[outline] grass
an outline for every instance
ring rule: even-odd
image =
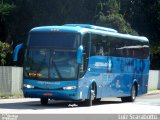
[[[21,93],[17,94],[0,94],[0,99],[9,99],[18,98],[22,98],[23,96],[23,94]]]

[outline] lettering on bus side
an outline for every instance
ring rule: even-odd
[[[95,62],[95,67],[108,67],[109,66],[108,63],[100,62]]]
[[[95,62],[95,67],[106,67],[107,69],[107,71],[111,71],[112,64],[110,59],[108,62]]]

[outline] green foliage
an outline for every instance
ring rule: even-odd
[[[160,1],[157,1],[154,5],[155,9],[156,7],[157,15],[157,20],[160,21]]]
[[[8,16],[11,12],[12,11],[16,8],[16,6],[12,4],[4,3],[6,4],[0,4],[0,16]]]
[[[97,11],[104,12],[104,14],[115,13],[119,12],[120,8],[120,2],[117,0],[103,0],[105,1],[101,1],[97,3],[97,7],[96,11],[99,12]]]
[[[155,55],[160,55],[160,46],[154,45],[155,46],[151,46],[150,49],[151,55],[157,54]]]
[[[10,23],[9,19],[12,19],[8,17],[10,17],[13,10],[15,10],[16,6],[12,4],[4,3],[5,4],[1,3],[0,6],[0,39],[4,41],[4,40],[8,40],[9,35],[10,36],[9,32],[10,30],[9,31]]]
[[[6,63],[6,61],[7,55],[12,53],[11,48],[11,46],[7,43],[1,42],[0,40],[0,52],[1,50],[0,55],[0,65],[5,65]]]
[[[107,1],[98,3],[97,6],[97,13],[99,13],[95,16],[96,22],[96,24],[103,26],[104,26],[116,29],[117,30],[122,33],[132,34],[134,35],[138,35],[138,33],[134,30],[132,29],[130,25],[124,18],[122,14],[120,14],[120,2],[117,0],[109,0]]]

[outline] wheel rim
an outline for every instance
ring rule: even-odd
[[[95,96],[95,90],[93,88],[91,91],[91,100],[94,100]]]
[[[135,86],[133,86],[132,91],[132,99],[135,100],[136,96]]]

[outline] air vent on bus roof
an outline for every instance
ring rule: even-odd
[[[88,24],[66,24],[62,26],[66,26],[79,27],[92,29],[105,31],[109,32],[113,32],[117,33],[117,30],[109,28],[102,27]]]

